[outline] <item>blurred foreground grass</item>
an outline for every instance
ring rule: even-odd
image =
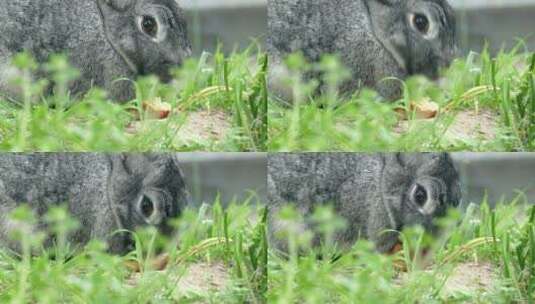
[[[481,205],[470,205],[464,215],[453,209],[449,216],[439,221],[441,233],[433,238],[418,227],[408,228],[399,235],[404,248],[394,256],[381,255],[375,252],[371,243],[359,240],[350,250],[338,251],[332,246],[310,248],[310,234],[288,230],[283,232],[290,248],[296,249],[285,255],[271,248],[269,258],[269,285],[268,302],[273,303],[532,303],[535,299],[535,208],[526,202],[524,196],[520,195],[512,202],[502,202],[492,211],[485,200]],[[337,231],[341,220],[328,209],[322,208],[315,211],[323,216],[314,217],[321,220],[317,227],[323,227],[321,231]],[[294,223],[304,220],[294,214]],[[286,210],[285,219],[292,214],[291,210]],[[318,259],[318,253],[322,256],[334,258]],[[304,253],[298,256],[297,249]]]
[[[267,93],[265,77],[268,59],[254,45],[241,52],[236,52],[227,56],[218,50],[213,54],[205,53],[198,58],[188,60],[182,67],[174,71],[174,80],[169,84],[161,84],[156,77],[141,78],[136,83],[136,99],[124,105],[114,104],[107,99],[104,92],[95,88],[80,98],[71,97],[67,89],[69,82],[79,74],[67,64],[65,57],[54,56],[46,66],[47,71],[51,71],[54,87],[54,95],[45,97],[41,94],[48,81],[31,79],[32,72],[39,67],[32,58],[24,53],[14,59],[14,63],[22,73],[14,81],[23,87],[24,100],[15,102],[0,101],[0,150],[9,151],[181,151],[265,151],[267,139]],[[153,102],[160,99],[171,105],[172,113],[167,120],[152,120],[142,107],[144,102]]]
[[[46,218],[50,228],[55,237],[56,246],[44,250],[41,246],[45,232],[29,233],[22,231],[15,232],[14,236],[24,248],[20,256],[0,248],[0,303],[212,303],[264,303],[267,286],[266,208],[250,206],[247,202],[239,204],[232,203],[224,210],[217,201],[213,206],[204,205],[198,210],[188,210],[174,223],[178,230],[177,234],[171,238],[165,238],[152,229],[143,229],[134,233],[136,247],[134,251],[123,257],[106,254],[104,242],[94,240],[83,248],[75,248],[65,241],[66,237],[77,225],[62,208],[51,210]],[[35,220],[27,208],[20,208],[13,213],[13,218],[22,223],[30,223]],[[169,263],[164,270],[154,269],[152,265],[159,259],[155,256],[160,252],[169,256]],[[32,251],[42,253],[38,255],[31,255]],[[139,273],[133,270],[140,267]]]
[[[269,111],[269,150],[274,151],[480,151],[535,151],[535,53],[520,53],[520,45],[510,52],[501,52],[494,57],[487,52],[469,54],[465,59],[457,59],[450,68],[444,71],[438,83],[417,76],[409,79],[403,83],[405,90],[403,98],[393,103],[379,102],[379,97],[374,91],[362,90],[349,97],[337,97],[336,88],[348,74],[335,57],[326,57],[317,65],[307,64],[300,54],[291,55],[286,61],[290,74],[287,80],[291,83],[297,102],[289,106],[275,100],[271,101]],[[441,107],[437,118],[424,120],[415,119],[410,107],[411,102],[433,101]],[[323,82],[327,87],[321,96],[313,96],[319,81],[308,81],[301,76],[309,70],[324,72]],[[401,108],[410,113],[408,121],[401,121],[395,110]],[[384,81],[400,81],[395,78]]]

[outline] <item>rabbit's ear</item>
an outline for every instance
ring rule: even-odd
[[[408,165],[409,159],[407,159],[406,155],[402,153],[387,153],[383,155],[383,162],[380,176],[381,176],[382,183],[391,184],[389,183],[399,184],[403,183],[406,179],[411,173],[409,170]]]
[[[155,153],[156,154],[143,154],[141,155],[142,159],[138,161],[140,162],[138,163],[145,162],[155,168],[180,168],[177,157],[176,155],[171,155]]]
[[[131,18],[125,12],[133,7],[137,0],[96,0],[101,14],[104,27],[104,34],[106,35],[107,41],[118,55],[123,59],[133,73],[137,74],[139,73],[137,60],[139,59],[137,52],[136,43],[133,32],[138,30],[136,28],[131,26]]]
[[[135,2],[135,0],[100,0],[99,2],[103,3],[118,11],[124,12],[125,11],[132,6]]]
[[[419,155],[420,160],[412,166],[417,168],[418,174],[422,175],[429,175],[448,176],[454,172],[455,170],[453,163],[449,154],[447,153],[431,153]]]
[[[120,176],[126,176],[131,174],[132,172],[128,162],[129,158],[128,154],[124,153],[120,154],[111,156],[112,164],[112,169],[114,173]]]
[[[403,154],[399,153],[387,153],[384,158],[385,160],[385,165],[389,168],[402,169],[405,165],[405,160]]]
[[[177,155],[173,155],[172,158],[172,162],[175,168],[179,169],[180,171],[181,169],[181,162],[178,157]]]

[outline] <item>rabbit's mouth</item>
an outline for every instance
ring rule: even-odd
[[[112,254],[124,255],[131,252],[135,249],[135,243],[130,233],[118,233],[111,236],[108,240],[108,251]]]
[[[164,221],[161,225],[157,226],[157,228],[160,233],[165,236],[170,236],[174,233],[176,232],[174,227],[167,221]]]
[[[182,64],[173,63],[169,61],[161,61],[163,62],[156,64],[157,68],[153,69],[148,69],[144,67],[140,68],[138,73],[142,76],[154,75],[158,77],[160,81],[164,83],[168,83],[172,81],[173,77],[171,71],[172,69],[180,66]]]
[[[161,82],[166,83],[168,83],[172,81],[173,79],[173,77],[169,71],[162,73],[158,75]]]

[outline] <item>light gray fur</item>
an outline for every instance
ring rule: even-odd
[[[393,100],[401,96],[402,88],[399,81],[382,81],[388,77],[394,77],[402,80],[411,75],[422,74],[435,79],[440,68],[449,65],[457,52],[454,12],[446,0],[268,0],[268,48],[271,64],[269,79],[270,90],[273,96],[286,101],[293,101],[292,89],[287,82],[288,71],[282,63],[286,56],[300,51],[309,62],[318,62],[325,54],[336,54],[351,73],[351,79],[341,84],[340,90],[342,94],[351,93],[363,86],[374,88],[386,99]],[[415,28],[410,21],[414,13],[426,14],[436,30],[436,35],[424,35]],[[304,78],[322,78],[318,73],[312,72]]]
[[[270,209],[270,232],[271,244],[278,249],[287,250],[286,242],[277,237],[277,232],[286,227],[284,222],[278,220],[276,215],[284,205],[292,204],[305,219],[305,229],[314,230],[309,217],[316,207],[326,204],[331,204],[338,215],[346,219],[348,225],[346,229],[338,233],[335,238],[339,245],[351,245],[361,237],[373,241],[380,252],[389,252],[398,242],[398,233],[387,230],[399,231],[408,226],[419,224],[430,231],[434,230],[433,220],[445,214],[448,207],[458,206],[461,198],[458,174],[448,154],[380,154],[336,153],[294,154],[281,153],[268,156],[268,205]],[[428,199],[424,205],[417,205],[411,195],[415,185],[423,185],[428,193]],[[319,235],[315,235],[312,245],[317,246],[322,242]]]
[[[21,88],[13,85],[10,80],[16,74],[10,65],[13,55],[27,50],[39,63],[48,62],[50,54],[63,53],[68,55],[71,64],[81,72],[81,77],[70,85],[71,95],[78,96],[86,92],[93,86],[103,87],[108,93],[111,99],[122,102],[131,100],[136,96],[133,82],[118,79],[135,80],[138,75],[155,74],[165,81],[170,79],[169,69],[182,63],[185,57],[190,56],[191,48],[187,37],[185,20],[182,12],[175,0],[3,0],[0,6],[0,68],[0,97],[17,102],[21,101]],[[158,38],[151,37],[141,30],[140,18],[145,15],[152,16],[158,20]],[[48,77],[42,69],[33,76],[40,77]],[[45,94],[50,94],[51,86]]]
[[[108,242],[110,253],[125,253],[133,247],[129,233],[111,234],[120,229],[126,229],[132,231],[137,227],[145,225],[155,225],[163,234],[172,232],[167,220],[179,215],[187,205],[189,200],[183,176],[173,155],[81,153],[44,153],[40,154],[0,154],[0,246],[6,246],[15,251],[20,251],[18,244],[10,239],[11,230],[15,228],[7,215],[21,204],[28,204],[39,220],[38,225],[33,229],[44,229],[43,215],[53,206],[66,205],[72,216],[80,222],[80,228],[68,238],[73,244],[82,245],[93,239],[100,239]],[[153,212],[144,215],[140,208],[140,201],[145,196],[150,197],[153,204]],[[54,240],[48,239],[46,246]]]

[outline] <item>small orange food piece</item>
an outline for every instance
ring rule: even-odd
[[[144,110],[146,114],[149,118],[159,119],[163,119],[167,118],[170,114],[172,110],[172,109],[171,105],[165,102],[162,102],[161,98],[158,97],[151,101],[144,101],[142,105]]]
[[[402,251],[403,249],[402,243],[397,243],[391,250],[389,253],[389,254],[393,255],[397,253]]]
[[[411,102],[410,107],[410,111],[415,113],[415,119],[429,119],[437,117],[439,113],[440,108],[438,104],[434,102],[429,99],[425,99],[419,102]],[[404,108],[399,108],[395,110],[400,116],[402,120],[408,120],[409,115]]]
[[[169,263],[170,258],[168,254],[163,254],[156,257],[152,260],[150,261],[149,266],[152,270],[154,270],[161,271],[165,269]],[[125,262],[126,267],[130,270],[134,272],[140,272],[143,270],[143,266],[137,261],[131,260]]]
[[[440,109],[438,104],[429,100],[424,100],[423,102],[416,104],[411,105],[415,108],[411,109],[416,111],[416,117],[420,119],[428,119],[437,117],[439,110]]]

